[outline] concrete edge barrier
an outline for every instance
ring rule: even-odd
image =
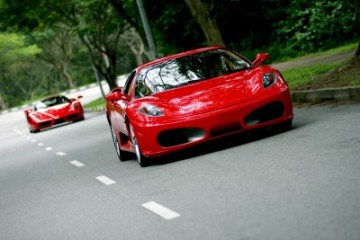
[[[357,86],[353,87],[330,88],[315,90],[303,90],[291,91],[291,95],[293,103],[315,103],[329,101],[344,102],[355,101],[360,100],[360,86]]]

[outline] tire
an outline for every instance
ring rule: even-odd
[[[32,129],[30,126],[29,128],[29,132],[32,133],[36,133],[40,132],[40,129]]]
[[[130,124],[130,130],[131,140],[135,151],[135,155],[138,162],[141,167],[145,167],[149,165],[149,163],[148,158],[147,158],[142,154],[139,146],[135,135],[133,129],[133,128]]]
[[[85,120],[85,117],[84,116],[80,118],[73,121],[73,123],[79,122]]]
[[[276,128],[279,132],[285,132],[291,129],[292,124],[292,120],[288,120],[290,121],[287,121],[277,125]]]
[[[111,134],[113,142],[115,149],[117,155],[119,160],[122,161],[129,160],[131,155],[131,153],[121,150],[119,141],[118,140],[116,136],[116,134],[112,127],[113,126],[110,126]]]

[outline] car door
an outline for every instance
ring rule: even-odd
[[[117,88],[120,90],[116,97],[111,103],[112,112],[110,117],[114,131],[117,133],[120,133],[125,135],[128,136],[129,134],[128,128],[126,120],[126,110],[128,105],[132,98],[130,94],[130,90],[132,85],[132,81],[134,77],[135,73],[136,72],[132,72],[125,83],[124,87],[122,88]]]

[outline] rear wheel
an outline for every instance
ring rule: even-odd
[[[116,134],[112,127],[113,126],[110,126],[111,134],[113,142],[116,152],[117,155],[120,161],[124,161],[130,159],[130,157],[131,153],[121,150],[119,141],[118,140],[116,136]]]
[[[130,133],[132,142],[135,152],[136,158],[138,162],[141,167],[145,167],[148,166],[148,158],[147,158],[142,154],[139,146],[135,135],[133,129],[131,125],[130,126]]]

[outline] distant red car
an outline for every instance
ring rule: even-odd
[[[131,157],[130,153],[135,154],[140,165],[145,166],[151,162],[151,158],[156,157],[201,143],[205,141],[248,130],[271,126],[280,125],[286,129],[290,129],[293,118],[293,107],[288,86],[282,75],[278,70],[271,67],[261,65],[270,55],[266,53],[258,53],[253,63],[238,53],[226,48],[214,46],[194,50],[158,59],[138,67],[129,76],[124,86],[113,89],[106,97],[106,113],[117,155],[121,161]]]
[[[34,108],[25,110],[26,119],[31,133],[39,132],[42,129],[49,128],[55,125],[68,122],[73,122],[77,121],[84,120],[84,113],[82,105],[79,99],[83,96],[78,96],[78,99],[72,98],[70,99],[65,96],[61,95],[57,95],[55,96],[47,97],[38,102],[34,106]]]

